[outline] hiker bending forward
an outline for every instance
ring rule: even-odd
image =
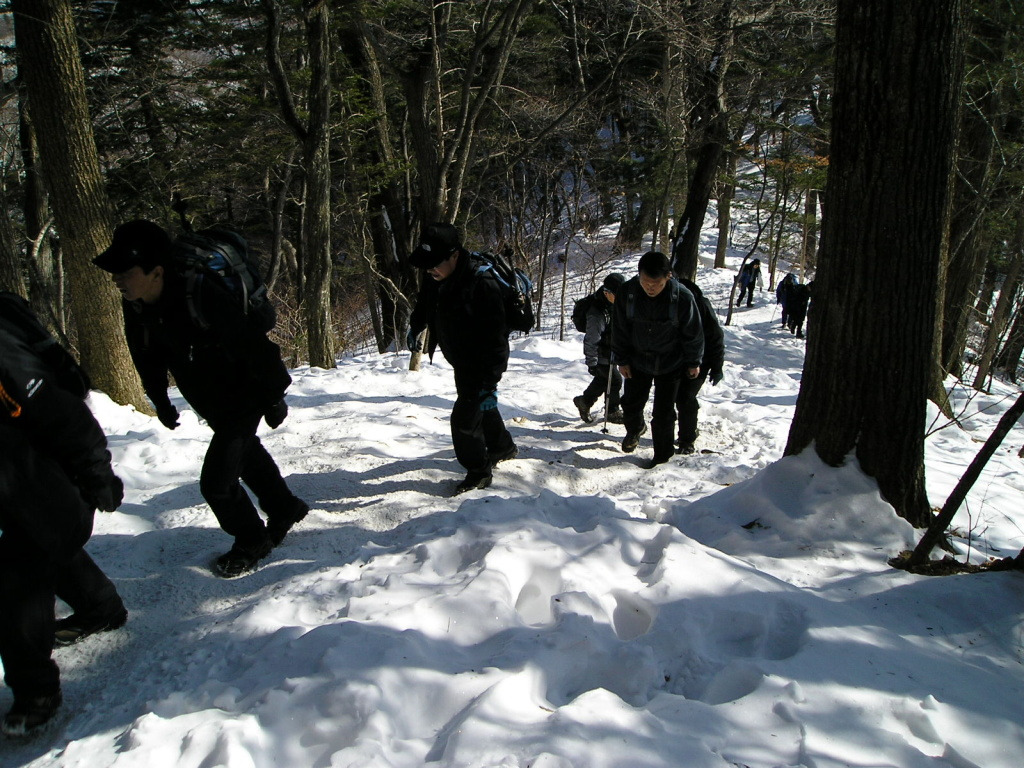
[[[112,276],[122,295],[125,331],[132,358],[161,423],[172,430],[178,426],[178,412],[168,397],[168,374],[172,374],[182,396],[214,431],[200,475],[200,490],[224,531],[235,538],[231,550],[215,560],[214,573],[231,578],[253,569],[307,512],[309,507],[289,490],[278,468],[256,434],[261,418],[272,428],[279,426],[288,412],[283,395],[291,380],[276,344],[251,323],[241,302],[216,280],[204,279],[199,285],[205,322],[200,326],[190,308],[185,281],[173,262],[171,241],[165,231],[154,223],[137,219],[116,228],[112,245],[93,261]],[[267,517],[266,525],[239,480],[249,486]]]
[[[509,356],[508,330],[502,293],[492,270],[479,271],[481,264],[461,246],[458,232],[452,225],[439,223],[426,227],[421,243],[410,256],[410,264],[427,271],[410,322],[410,338],[416,340],[425,328],[430,328],[430,355],[437,344],[454,371],[457,398],[450,417],[450,427],[456,459],[468,473],[456,487],[455,494],[491,485],[493,464],[517,456],[517,448],[498,410],[497,387],[507,367]]]

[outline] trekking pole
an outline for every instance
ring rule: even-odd
[[[613,363],[609,358],[608,371],[605,394],[605,411],[604,424],[602,430],[602,434],[608,434],[608,423],[609,401],[612,376],[612,369]]]

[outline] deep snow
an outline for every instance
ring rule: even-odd
[[[700,452],[648,471],[649,435],[634,455],[621,454],[622,426],[582,425],[570,400],[586,383],[579,333],[557,342],[548,330],[516,340],[500,403],[521,453],[498,467],[493,487],[454,498],[448,494],[462,476],[451,451],[447,417],[455,394],[451,372],[440,356],[416,374],[408,371],[408,353],[345,358],[334,371],[296,369],[285,426],[261,432],[293,487],[314,509],[258,571],[233,581],[215,578],[208,564],[231,545],[198,495],[197,476],[210,433],[185,406],[177,431],[95,394],[92,402],[128,491],[120,511],[98,516],[89,550],[116,582],[131,612],[127,627],[58,651],[66,702],[56,724],[33,741],[0,741],[0,765],[145,767],[412,766],[774,768],[1020,768],[1024,763],[1024,575],[1015,571],[929,579],[890,569],[885,560],[916,542],[916,532],[896,516],[853,461],[840,468],[825,467],[813,453],[781,458],[800,380],[804,344],[781,329],[774,301],[767,289],[727,327],[726,379],[702,395]],[[976,562],[1021,549],[1023,426],[1017,425],[958,514],[959,545]],[[967,432],[952,426],[933,432],[927,444],[927,481],[932,504],[940,505],[1016,393],[1001,387],[992,395],[955,394]],[[703,267],[697,279],[724,317],[731,274]],[[0,687],[0,710],[10,706],[10,692]],[[617,265],[632,275],[635,255]]]

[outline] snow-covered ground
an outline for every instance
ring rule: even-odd
[[[891,569],[885,561],[917,541],[854,463],[828,468],[812,454],[781,458],[801,377],[804,344],[780,329],[774,298],[766,290],[727,327],[726,379],[702,392],[700,452],[648,471],[640,466],[651,454],[649,435],[632,456],[621,453],[622,426],[580,423],[570,399],[587,383],[579,333],[560,343],[544,332],[516,340],[499,400],[521,455],[499,466],[491,489],[450,497],[461,474],[450,445],[448,417],[454,394],[451,372],[440,356],[416,374],[408,371],[408,353],[346,359],[333,371],[296,369],[288,422],[264,434],[266,445],[313,510],[257,572],[232,581],[215,578],[208,564],[231,545],[198,494],[197,477],[210,432],[186,409],[176,432],[96,394],[92,400],[128,491],[120,511],[99,516],[89,550],[116,582],[131,612],[127,627],[58,651],[66,702],[55,725],[33,741],[0,741],[0,765],[173,768],[329,767],[680,768],[1020,768],[1024,763],[1024,574],[1015,571],[930,579]],[[1024,543],[1019,516],[1024,508],[1023,426],[1017,425],[954,520],[975,562],[1015,554]],[[1016,393],[1002,388],[995,395],[956,395],[967,432],[949,426],[928,437],[927,478],[932,504],[940,505]],[[703,267],[697,279],[724,316],[731,274]],[[10,707],[10,692],[0,687],[0,711]],[[635,255],[618,264],[632,275]]]

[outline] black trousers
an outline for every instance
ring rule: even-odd
[[[223,530],[244,546],[262,541],[266,535],[266,527],[253,502],[242,486],[242,481],[254,493],[261,508],[270,520],[278,516],[289,516],[300,501],[289,489],[273,459],[262,444],[256,433],[261,417],[259,413],[224,422],[212,422],[214,434],[206,454],[200,477],[200,490]]]
[[[708,372],[702,367],[700,373],[696,379],[690,379],[683,374],[678,385],[676,404],[678,413],[678,436],[680,445],[692,444],[696,439],[698,432],[698,414],[699,410],[698,393],[707,378]]]
[[[82,548],[91,533],[93,512],[61,468],[49,458],[40,455],[26,442],[24,448],[0,459],[0,597],[0,655],[7,683],[17,699],[54,694],[60,687],[58,667],[51,657],[54,639],[55,597],[59,597],[77,613],[108,615],[125,610],[116,588]]]
[[[752,282],[747,285],[741,287],[739,298],[737,302],[737,307],[743,303],[745,293],[747,296],[747,306],[752,306],[753,295],[754,291],[754,282]]]
[[[491,471],[491,455],[501,453],[511,448],[514,442],[497,407],[480,409],[486,394],[481,391],[485,385],[475,377],[465,376],[456,371],[455,378],[457,397],[450,416],[450,425],[453,445],[458,462],[469,472],[486,474]]]
[[[616,366],[610,366],[604,362],[590,368],[593,379],[583,392],[583,396],[588,404],[592,406],[600,400],[604,395],[608,386],[609,366],[611,369],[611,383],[606,406],[607,411],[614,411],[620,409],[621,391],[623,379]]]
[[[625,379],[624,390],[621,403],[623,414],[624,425],[628,433],[638,432],[644,425],[644,410],[653,384],[654,396],[651,429],[655,460],[666,460],[674,454],[674,437],[676,414],[676,400],[682,372],[678,370],[666,374],[654,375],[633,369],[630,378]]]

